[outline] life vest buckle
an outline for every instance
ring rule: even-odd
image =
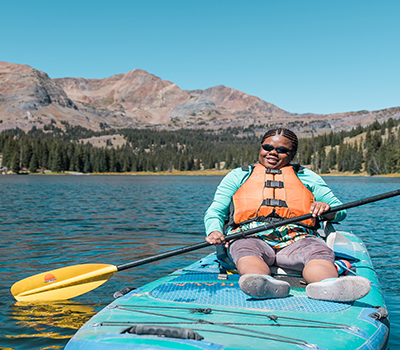
[[[282,181],[268,180],[265,183],[265,187],[274,188],[284,188],[284,183]]]
[[[282,174],[282,171],[279,169],[274,169],[266,168],[265,170],[265,174],[274,174],[272,175],[278,174]]]
[[[264,199],[262,205],[265,206],[282,207],[288,207],[287,202],[279,199],[267,198],[268,199]]]

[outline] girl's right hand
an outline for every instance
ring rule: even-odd
[[[226,242],[225,240],[225,236],[219,231],[214,231],[210,233],[205,239],[208,243],[215,245],[219,245],[224,244],[226,248],[227,247],[229,246],[229,242]]]

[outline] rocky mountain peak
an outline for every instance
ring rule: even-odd
[[[48,75],[27,65],[0,62],[0,130],[18,127],[27,130],[33,126],[40,127],[54,121],[63,127],[62,122],[97,130],[109,127],[117,128],[128,127],[140,128],[149,127],[174,129],[181,128],[200,128],[217,129],[229,127],[251,127],[262,132],[267,128],[275,126],[287,126],[302,136],[325,133],[332,130],[349,129],[359,124],[365,125],[376,120],[381,121],[391,118],[400,118],[399,108],[393,108],[380,111],[365,111],[326,115],[289,113],[262,99],[223,85],[219,85],[202,90],[182,90],[174,83],[160,78],[141,69],[134,69],[126,73],[116,74],[102,79],[66,78],[50,79]]]
[[[25,65],[21,65],[3,62],[0,62],[0,92],[3,102],[14,102],[9,110],[20,109],[24,111],[36,110],[40,107],[48,106],[52,103],[55,103],[62,107],[72,108],[76,108],[75,104],[68,97],[64,91],[45,73]]]

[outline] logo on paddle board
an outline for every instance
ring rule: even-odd
[[[55,281],[56,279],[56,278],[53,274],[49,273],[50,274],[46,274],[44,277],[44,282],[46,283],[50,283]]]

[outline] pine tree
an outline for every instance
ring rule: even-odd
[[[53,151],[52,162],[51,171],[56,173],[61,172],[62,168],[62,163],[61,152],[59,146],[57,145]]]
[[[9,136],[7,136],[7,140],[4,145],[3,149],[2,158],[2,166],[4,166],[10,169],[11,169],[12,160],[14,153],[17,149],[16,149],[14,140]]]
[[[88,149],[87,149],[85,153],[85,160],[83,168],[83,172],[86,173],[91,173],[93,171],[90,159],[90,153]]]
[[[116,156],[115,151],[113,148],[110,153],[109,162],[109,171],[112,172],[117,172],[116,161]]]
[[[33,149],[30,140],[27,140],[27,142],[25,142],[22,148],[23,151],[22,156],[22,165],[24,168],[28,168],[30,164],[31,158],[33,153]]]
[[[20,156],[19,152],[14,152],[11,159],[11,163],[10,165],[11,171],[17,174],[19,173],[20,169]]]
[[[331,169],[335,169],[337,160],[337,154],[336,147],[332,147],[329,152],[328,155],[328,168]]]
[[[325,174],[330,173],[329,167],[328,164],[328,160],[325,158],[322,163],[321,169],[321,173]]]
[[[356,152],[355,155],[353,166],[353,173],[356,174],[360,173],[362,168],[362,159],[359,152]]]
[[[38,168],[38,163],[37,158],[35,153],[33,153],[33,154],[30,161],[29,166],[29,172],[32,173],[36,173],[36,171]]]
[[[74,169],[72,169],[79,172],[83,172],[84,168],[84,153],[82,145],[79,145],[75,150],[73,159]]]

